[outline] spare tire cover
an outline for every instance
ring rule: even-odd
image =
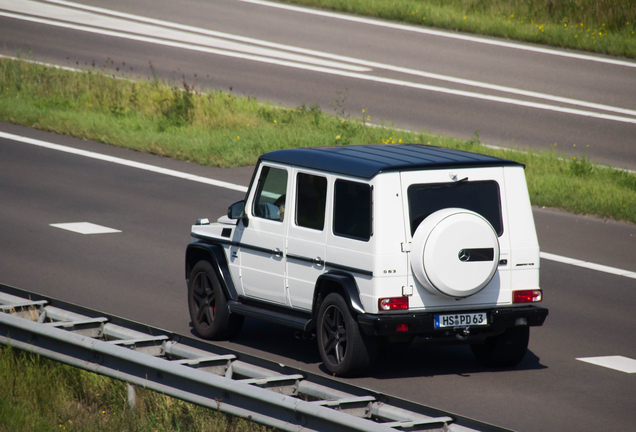
[[[411,251],[411,267],[418,281],[430,292],[456,298],[463,298],[475,294],[484,288],[493,278],[497,270],[500,254],[498,237],[491,224],[482,216],[469,210],[457,208],[447,208],[435,212],[422,221],[414,234]]]

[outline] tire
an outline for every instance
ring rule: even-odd
[[[338,376],[358,376],[367,372],[374,361],[377,354],[377,340],[366,337],[360,331],[359,325],[352,315],[343,297],[336,293],[331,293],[325,298],[320,307],[318,317],[317,339],[319,352],[325,368],[332,374]]]
[[[222,340],[231,338],[237,335],[240,331],[245,317],[239,315],[231,314],[227,306],[227,300],[221,285],[211,264],[207,261],[199,261],[194,267],[190,274],[188,285],[188,302],[190,315],[194,329],[201,338],[212,340]]]
[[[508,328],[505,332],[500,335],[487,338],[483,344],[472,344],[471,349],[478,361],[483,365],[489,367],[513,367],[520,363],[524,356],[527,350],[529,339],[529,327],[525,326],[521,327],[516,327]]]

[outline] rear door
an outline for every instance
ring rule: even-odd
[[[454,207],[471,210],[479,214],[489,221],[497,233],[500,250],[500,263],[496,277],[497,286],[489,286],[481,292],[463,300],[461,304],[477,304],[507,302],[510,297],[510,270],[505,263],[510,262],[510,236],[506,229],[508,216],[503,200],[505,196],[505,185],[502,167],[476,168],[448,170],[400,172],[406,234],[409,249],[416,229],[425,218],[438,210]],[[454,301],[442,298],[431,298],[425,293],[426,306],[442,305]],[[409,283],[417,287],[417,282],[409,268]],[[411,253],[408,259],[412,259]]]

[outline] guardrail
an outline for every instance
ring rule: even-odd
[[[501,431],[505,429],[352,385],[235,351],[201,340],[180,335],[5,285],[0,284],[0,314],[0,343],[36,353],[42,356],[100,374],[138,385],[199,405],[252,420],[285,431],[353,431],[384,432],[430,430],[462,432],[475,431]],[[134,401],[134,387],[129,386],[129,402]]]

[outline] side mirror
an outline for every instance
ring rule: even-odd
[[[246,228],[248,225],[248,220],[247,215],[245,212],[245,201],[237,201],[229,206],[227,215],[229,219],[235,220],[239,219],[243,221],[243,224]]]

